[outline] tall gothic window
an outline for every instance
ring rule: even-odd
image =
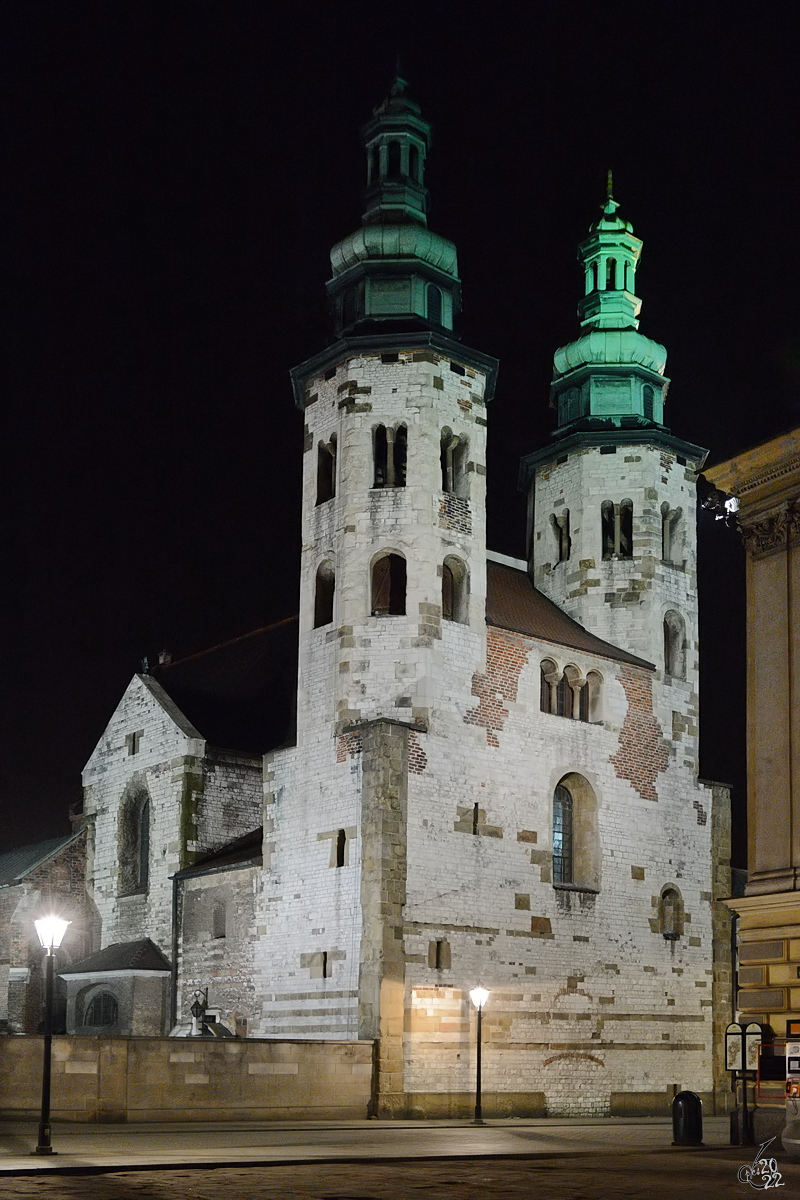
[[[570,791],[560,783],[555,790],[553,806],[553,882],[564,884],[573,883],[573,800]]]
[[[318,447],[317,478],[317,495],[316,504],[320,505],[335,497],[336,456],[336,439],[335,434],[327,445],[320,443]]]

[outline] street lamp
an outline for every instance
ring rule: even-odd
[[[471,990],[469,994],[473,1004],[477,1010],[477,1046],[476,1069],[476,1095],[473,1124],[483,1125],[481,1098],[481,1061],[482,1039],[482,1010],[489,997],[488,990],[479,985]]]
[[[54,916],[37,919],[34,923],[41,946],[45,953],[45,1004],[43,1069],[41,1111],[38,1135],[38,1143],[34,1153],[39,1155],[52,1154],[50,1116],[51,1060],[53,1014],[54,953],[60,946],[66,930],[70,922]]]

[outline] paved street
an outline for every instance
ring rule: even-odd
[[[752,1188],[736,1179],[739,1166],[746,1160],[740,1148],[597,1155],[579,1158],[560,1157],[523,1160],[493,1159],[440,1159],[402,1163],[368,1162],[349,1164],[320,1163],[285,1166],[127,1171],[94,1175],[8,1176],[0,1183],[3,1200],[38,1197],[66,1200],[220,1200],[346,1200],[523,1200],[658,1200],[717,1200],[754,1195]],[[778,1156],[786,1197],[796,1196],[800,1187],[800,1165],[786,1163]]]
[[[750,1185],[738,1182],[737,1173],[754,1152],[728,1145],[728,1118],[711,1116],[704,1123],[705,1148],[686,1150],[671,1147],[671,1121],[646,1119],[505,1120],[478,1127],[465,1122],[312,1122],[151,1125],[54,1124],[53,1143],[59,1153],[51,1157],[31,1157],[37,1130],[35,1123],[0,1123],[0,1197],[5,1200],[39,1197],[55,1200],[267,1200],[491,1200],[531,1200],[715,1200],[753,1195]],[[800,1194],[800,1164],[789,1163],[779,1146],[773,1146],[787,1197]]]

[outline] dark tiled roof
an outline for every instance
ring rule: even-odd
[[[158,948],[149,938],[125,943],[113,944],[79,962],[70,964],[61,974],[84,974],[108,971],[171,971],[170,963]]]
[[[295,616],[172,663],[154,668],[151,674],[196,729],[212,746],[258,755],[294,741],[296,724],[297,655],[298,625]]]
[[[546,641],[653,670],[654,665],[595,636],[567,615],[555,604],[534,587],[525,571],[489,560],[487,564],[487,624],[513,631]]]
[[[261,864],[263,860],[263,827],[259,828],[232,841],[199,859],[191,866],[175,874],[178,879],[220,868],[245,864]]]
[[[0,855],[0,886],[15,884],[40,865],[79,836],[81,831],[67,835],[24,846]]]

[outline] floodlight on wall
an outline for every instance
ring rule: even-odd
[[[41,1110],[37,1146],[34,1153],[39,1155],[52,1154],[50,1116],[51,1064],[53,1009],[54,953],[60,946],[70,921],[51,915],[34,921],[37,934],[42,948],[45,952],[45,998],[43,1066]]]
[[[484,1125],[482,1117],[481,1072],[482,1032],[482,1011],[489,998],[489,991],[479,985],[469,991],[470,998],[477,1011],[477,1042],[476,1065],[476,1095],[473,1124]]]

